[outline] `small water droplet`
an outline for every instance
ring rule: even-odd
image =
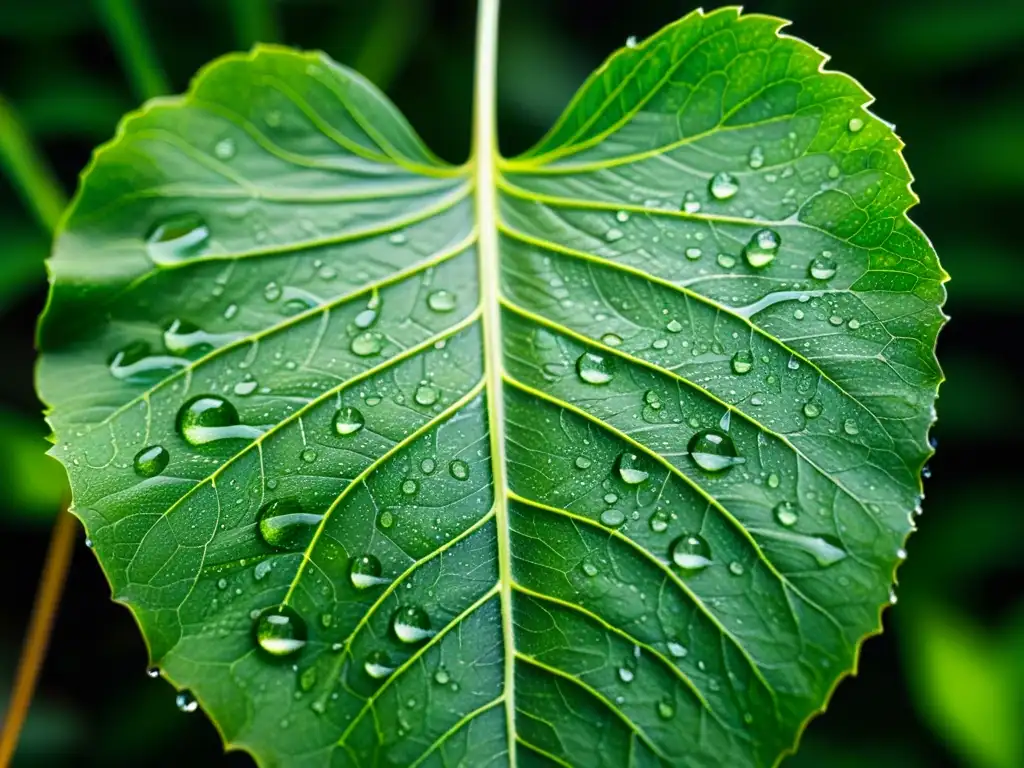
[[[625,234],[619,229],[614,227],[610,227],[605,233],[605,240],[608,242],[614,242],[620,240]]]
[[[576,368],[579,378],[588,384],[599,385],[607,384],[613,377],[612,364],[604,357],[592,352],[586,352],[577,359]]]
[[[433,292],[427,298],[428,307],[433,311],[441,313],[445,313],[453,311],[457,305],[457,299],[456,295],[446,290],[441,289]]]
[[[414,397],[416,403],[422,406],[430,406],[435,404],[438,400],[440,396],[440,392],[437,387],[425,383],[419,385],[415,392]]]
[[[782,501],[775,506],[773,512],[775,520],[781,525],[785,527],[791,527],[798,521],[799,513],[798,507],[795,503],[788,501]]]
[[[311,463],[315,462],[318,456],[317,451],[311,447],[307,447],[301,451],[300,456],[303,462],[307,463]]]
[[[628,221],[630,217],[628,212],[624,211],[618,211],[616,214],[616,220],[620,223],[624,223]]]
[[[822,254],[811,260],[808,267],[808,273],[814,280],[828,280],[835,276],[837,269],[837,263],[833,257]]]
[[[767,484],[770,488],[774,489],[779,487],[780,481],[779,475],[773,472],[769,474],[767,480]]]
[[[621,525],[625,522],[625,516],[623,512],[614,508],[610,508],[601,513],[600,518],[600,522],[607,527],[617,527]]]
[[[343,406],[337,410],[333,418],[334,431],[340,436],[348,436],[358,432],[365,426],[365,420],[361,412],[353,407]]]
[[[854,436],[859,433],[859,427],[855,419],[849,418],[844,421],[844,426],[843,424],[844,431],[847,435]]]
[[[821,413],[821,405],[815,401],[810,401],[805,403],[802,410],[805,416],[810,419],[817,418]]]
[[[211,234],[206,222],[198,214],[182,214],[167,220],[155,226],[146,237],[146,247],[149,258],[158,265],[173,264],[203,254],[206,250],[210,240]]]
[[[397,639],[404,643],[411,644],[418,643],[436,634],[432,629],[429,617],[423,609],[416,606],[404,606],[397,609],[392,617],[391,624],[392,631]]]
[[[157,679],[160,675],[160,669],[156,666],[148,666],[145,672],[147,676],[152,679]]]
[[[756,145],[752,147],[748,156],[748,163],[749,167],[756,170],[761,168],[764,164],[765,160],[763,149],[759,146]]]
[[[626,47],[631,49],[636,47],[638,43],[636,36],[631,35],[627,37],[626,43]]]
[[[133,383],[155,383],[168,376],[188,364],[188,359],[164,355],[152,355],[149,345],[141,340],[128,344],[114,353],[108,360],[109,371],[116,379]]]
[[[618,676],[621,681],[625,683],[629,683],[633,681],[635,675],[633,670],[627,667],[620,667],[618,670]]]
[[[636,454],[625,452],[620,455],[616,461],[616,468],[623,482],[631,485],[635,485],[643,482],[648,478],[649,473],[640,468],[640,461]]]
[[[653,512],[649,519],[649,526],[652,532],[657,533],[662,533],[666,531],[669,526],[670,516],[668,512],[662,508]]]
[[[255,638],[260,648],[265,652],[276,657],[291,656],[306,645],[307,631],[305,621],[291,608],[283,604],[270,607],[261,611],[254,624]]]
[[[594,565],[590,562],[584,561],[582,564],[582,569],[588,577],[594,577],[599,573],[599,569]]]
[[[420,464],[420,468],[422,472],[426,475],[430,475],[434,472],[436,467],[436,463],[434,459],[430,457],[427,457],[422,460]]]
[[[738,191],[739,187],[737,178],[726,172],[719,172],[712,177],[709,183],[709,193],[717,200],[727,200],[733,197]]]
[[[268,302],[274,302],[281,298],[282,292],[280,285],[272,281],[267,283],[263,290],[264,299]]]
[[[702,255],[702,250],[697,247],[689,247],[685,249],[684,254],[688,259],[694,261],[700,259]]]
[[[602,336],[601,342],[610,347],[617,347],[621,345],[623,340],[617,334],[609,333]]]
[[[745,459],[738,456],[733,440],[728,435],[721,431],[713,429],[698,431],[690,440],[688,447],[691,457],[698,466],[709,472],[721,472],[735,465],[744,463]]]
[[[729,254],[723,253],[719,253],[716,258],[717,263],[723,268],[730,269],[736,265],[736,258]]]
[[[390,510],[385,509],[378,515],[378,524],[383,529],[390,529],[394,524],[394,516]]]
[[[376,557],[370,554],[363,554],[352,559],[349,570],[350,580],[354,587],[361,590],[370,588],[374,586],[390,583],[390,579],[382,577],[382,565]]]
[[[676,658],[682,658],[688,655],[688,651],[685,646],[675,641],[668,641],[667,646],[670,655]]]
[[[758,529],[755,535],[761,539],[770,539],[782,542],[797,547],[813,557],[820,567],[827,567],[846,559],[847,553],[840,542],[836,537],[827,535],[817,536],[804,535],[788,531],[768,530]]]
[[[376,309],[367,308],[359,312],[355,317],[353,321],[354,326],[362,331],[372,326],[378,318],[379,314]]]
[[[253,393],[256,389],[258,385],[255,380],[244,380],[246,381],[241,381],[235,384],[232,391],[239,396],[247,396]]]
[[[322,515],[305,512],[299,502],[290,497],[271,501],[262,506],[258,515],[258,529],[261,537],[266,544],[277,549],[295,549],[307,543],[322,519]]]
[[[748,263],[755,268],[763,268],[774,260],[781,245],[781,239],[778,233],[768,228],[756,231],[744,249],[744,255]]]
[[[415,480],[410,478],[403,481],[401,488],[402,493],[408,496],[415,495],[419,489],[419,483]]]
[[[699,535],[690,533],[683,535],[674,541],[670,548],[670,555],[673,562],[682,569],[693,572],[700,571],[712,564],[710,547],[705,539]]]
[[[675,319],[671,319],[666,325],[666,330],[671,333],[678,333],[682,331],[683,327],[681,323]]]
[[[389,236],[389,242],[394,245],[404,245],[407,241],[407,237],[403,232],[397,232]]]
[[[734,575],[739,576],[744,573],[744,566],[738,561],[732,561],[728,567],[729,571]]]
[[[367,357],[379,354],[382,350],[384,345],[384,337],[379,333],[367,331],[355,336],[350,343],[350,349],[353,354],[362,357]]]
[[[688,191],[684,196],[682,208],[683,211],[689,214],[693,214],[698,213],[701,209],[701,204],[697,199],[696,195],[692,191]]]
[[[457,480],[464,481],[468,479],[470,472],[468,464],[464,461],[457,459],[450,462],[448,466],[448,470],[451,476]]]
[[[592,464],[592,460],[585,456],[580,456],[575,459],[575,466],[579,469],[584,470],[589,468]]]
[[[217,158],[223,160],[228,160],[234,157],[236,153],[236,145],[233,139],[229,138],[224,138],[216,143],[214,147],[214,153]]]
[[[387,654],[383,651],[378,650],[370,653],[364,662],[363,668],[367,675],[375,680],[380,680],[386,678],[394,671],[394,667],[391,662]]]
[[[159,475],[169,463],[170,455],[166,449],[159,445],[153,445],[142,449],[136,454],[133,461],[134,470],[137,475],[147,478]]]
[[[750,372],[754,364],[754,358],[753,353],[749,350],[741,350],[734,353],[731,359],[731,367],[734,373],[738,375],[742,375]]]
[[[848,128],[851,132],[856,133],[863,129],[864,125],[864,121],[861,118],[855,117],[849,120],[848,124]]]
[[[175,698],[175,704],[178,710],[184,713],[194,713],[198,708],[198,703],[194,696],[188,691],[182,691],[177,694]]]
[[[440,685],[447,685],[450,681],[450,675],[446,669],[442,666],[435,671],[434,678],[435,682]]]
[[[668,700],[660,700],[657,706],[659,717],[665,720],[673,718],[675,711],[673,704]]]

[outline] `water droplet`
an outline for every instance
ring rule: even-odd
[[[359,330],[364,330],[372,326],[378,318],[378,312],[376,309],[368,308],[359,312],[354,318],[353,323]]]
[[[636,47],[638,43],[636,36],[631,35],[627,37],[626,43],[626,47],[631,49]]]
[[[640,468],[640,463],[638,457],[632,453],[625,452],[620,455],[616,462],[616,467],[620,476],[624,482],[631,485],[635,485],[643,482],[648,478],[649,473]]]
[[[94,545],[94,543],[91,538],[87,537],[86,537],[84,541],[85,546],[89,549],[93,549]]]
[[[184,713],[194,713],[198,708],[198,703],[194,696],[188,691],[182,691],[177,694],[175,698],[175,704],[178,710]]]
[[[216,143],[214,147],[214,153],[217,158],[223,160],[228,160],[234,157],[236,153],[236,146],[234,140],[230,138],[224,138]]]
[[[277,549],[294,549],[307,543],[322,519],[322,515],[305,512],[299,502],[290,497],[267,502],[260,510],[258,516],[258,530],[265,543]]]
[[[218,589],[223,590],[227,588],[228,584],[227,580],[223,578],[218,580],[217,585]]]
[[[795,503],[788,501],[782,501],[775,506],[773,512],[775,520],[781,525],[785,527],[791,527],[798,521],[799,513],[799,508]]]
[[[195,357],[208,353],[215,346],[226,340],[235,337],[208,333],[191,323],[180,319],[174,319],[165,329],[162,335],[164,346],[172,354],[182,356],[187,355]]]
[[[457,305],[457,297],[452,293],[446,290],[441,289],[433,292],[427,298],[428,307],[433,311],[441,313],[445,313],[453,311]]]
[[[810,401],[805,403],[802,410],[805,416],[810,419],[817,418],[821,413],[821,405],[815,401]]]
[[[610,362],[600,355],[590,352],[586,352],[577,359],[576,367],[579,378],[590,384],[597,385],[607,384],[613,377],[612,367]]]
[[[316,461],[318,455],[316,450],[310,447],[307,447],[301,451],[300,456],[303,462],[312,463]]]
[[[304,669],[299,678],[299,686],[302,691],[307,692],[311,690],[315,686],[318,676],[318,672],[316,666],[311,666]],[[330,618],[328,614],[324,614],[324,617]],[[329,622],[324,626],[329,626]]]
[[[666,531],[669,526],[670,516],[668,512],[662,508],[653,512],[648,521],[651,530],[656,533],[662,533]]]
[[[433,458],[427,457],[422,460],[420,464],[420,468],[422,472],[426,475],[430,475],[434,472],[436,467],[436,463]]]
[[[780,481],[779,475],[773,472],[769,474],[767,480],[767,484],[769,487],[774,489],[779,487]]]
[[[719,253],[716,258],[717,263],[722,267],[726,269],[732,269],[736,264],[736,258],[729,254],[723,253]]]
[[[246,381],[241,381],[235,384],[233,391],[236,395],[243,396],[247,396],[253,393],[256,389],[258,385],[255,380],[244,380]]]
[[[305,622],[292,608],[282,604],[262,610],[255,622],[254,629],[256,640],[261,649],[272,656],[281,657],[292,655],[305,646],[307,634]]]
[[[831,257],[823,254],[811,260],[808,267],[808,273],[813,279],[820,280],[828,280],[835,276],[837,269],[837,262]]]
[[[254,568],[253,575],[255,580],[259,581],[266,577],[273,568],[273,562],[268,559],[259,562]]]
[[[860,131],[864,126],[864,122],[861,118],[855,117],[849,120],[848,124],[848,128],[851,132],[856,133]]]
[[[115,352],[108,361],[110,373],[118,380],[134,383],[155,383],[188,364],[187,359],[163,355],[151,355],[149,345],[145,342],[137,341],[129,344]]]
[[[419,489],[419,485],[417,481],[411,478],[405,480],[401,485],[401,489],[402,493],[408,496],[415,495]]]
[[[149,666],[145,671],[148,678],[155,679],[160,676],[160,669],[156,666]]]
[[[673,718],[675,711],[673,704],[668,700],[661,700],[657,706],[659,717],[665,720]]]
[[[765,160],[763,149],[759,146],[755,146],[751,148],[748,158],[748,163],[749,167],[756,170],[761,168],[764,164]]]
[[[152,261],[158,265],[173,264],[205,252],[210,240],[211,233],[204,220],[198,214],[184,214],[174,217],[155,226],[146,237],[147,254]]]
[[[678,333],[682,331],[683,327],[681,323],[677,319],[673,319],[668,322],[666,326],[666,330],[671,333]]]
[[[405,234],[400,232],[397,232],[389,236],[389,242],[394,245],[403,245],[407,242],[407,238]]]
[[[798,548],[812,556],[820,567],[827,567],[846,559],[847,553],[840,542],[836,537],[827,535],[817,536],[804,535],[788,531],[768,530],[760,529],[755,532],[757,538],[780,541]]]
[[[584,561],[581,567],[585,574],[589,577],[594,577],[599,573],[599,569],[594,565],[590,562]]]
[[[684,254],[689,260],[697,260],[701,258],[702,254],[702,250],[697,247],[689,247],[685,249]]]
[[[394,516],[390,511],[385,509],[380,514],[378,520],[379,526],[384,529],[390,529],[394,523]]]
[[[585,470],[589,468],[592,464],[591,459],[585,456],[580,456],[575,459],[575,465],[578,469]]]
[[[264,288],[263,294],[266,301],[269,302],[274,302],[281,298],[282,292],[281,287],[276,282],[270,281]]]
[[[753,353],[749,350],[742,350],[735,352],[731,359],[731,366],[734,373],[738,375],[742,375],[747,373],[752,369],[754,362],[754,358]]]
[[[378,650],[370,653],[364,662],[364,670],[368,676],[375,680],[380,680],[386,678],[394,671],[394,667],[391,662],[387,654],[382,651]]]
[[[684,202],[683,200],[682,210],[687,213],[692,214],[698,213],[701,209],[701,204],[697,199],[696,195],[692,191],[688,191],[684,196]]]
[[[612,347],[617,347],[621,345],[623,340],[617,334],[609,333],[602,336],[601,341],[606,345]]]
[[[739,576],[744,573],[744,566],[738,561],[732,561],[728,567],[729,571],[734,575]]]
[[[361,412],[353,407],[343,406],[335,414],[333,420],[334,429],[337,434],[341,436],[348,436],[358,432],[365,426],[365,420]]]
[[[626,223],[629,219],[629,213],[625,211],[618,211],[616,214],[616,220],[620,223]]]
[[[134,472],[142,477],[153,477],[161,473],[169,463],[170,455],[166,449],[159,445],[153,445],[143,449],[136,454],[133,461]]]
[[[370,588],[378,585],[390,583],[390,579],[382,577],[382,565],[376,557],[370,554],[364,554],[352,559],[350,564],[349,573],[351,582],[354,587],[361,590]]]
[[[805,315],[804,311],[800,309],[796,309],[793,313],[794,319],[798,320],[802,320]]]
[[[401,642],[409,644],[418,643],[434,635],[428,615],[423,609],[416,606],[405,606],[397,609],[392,617],[391,628],[394,634]]]
[[[435,404],[440,397],[440,393],[437,387],[429,384],[420,384],[416,390],[414,396],[416,403],[422,406],[430,406]]]
[[[688,652],[687,648],[678,642],[672,641],[668,641],[667,646],[670,655],[676,658],[682,658],[687,656]]]
[[[610,508],[601,513],[600,518],[600,522],[604,525],[610,527],[617,527],[625,522],[625,516],[623,512],[614,508]]]
[[[671,560],[679,567],[688,571],[699,571],[712,564],[710,547],[704,538],[696,534],[685,534],[674,541],[670,549]]]
[[[716,200],[727,200],[733,197],[737,193],[739,188],[737,179],[729,173],[723,172],[719,172],[712,177],[709,183],[709,192]]]
[[[691,457],[698,466],[709,472],[721,472],[735,465],[744,463],[745,459],[739,457],[732,439],[728,435],[721,431],[713,429],[698,431],[690,440],[688,447]]]
[[[629,683],[633,681],[635,675],[633,670],[627,667],[620,667],[618,670],[618,676],[621,681],[625,683]]]
[[[468,479],[470,472],[468,464],[462,460],[456,459],[449,463],[448,468],[450,475],[457,480],[464,481]]]
[[[379,354],[383,348],[384,344],[384,337],[379,333],[367,331],[357,335],[351,340],[350,349],[353,354],[362,357],[367,357]]]
[[[450,681],[450,675],[446,669],[442,666],[435,671],[434,678],[435,682],[440,685],[447,685]]]
[[[223,398],[213,395],[200,395],[184,403],[177,414],[176,425],[177,431],[191,445],[196,446],[227,438],[240,438],[251,439],[262,434],[260,430],[239,423],[239,416],[234,406]]]
[[[608,242],[614,242],[621,239],[625,234],[618,228],[613,227],[608,229],[605,233],[605,240]]]
[[[753,268],[763,268],[774,260],[781,245],[781,239],[778,233],[770,229],[761,229],[754,233],[744,250],[744,254],[747,261]]]
[[[859,433],[859,428],[856,420],[852,418],[849,418],[844,421],[844,426],[843,424],[844,431],[847,435],[854,436]]]

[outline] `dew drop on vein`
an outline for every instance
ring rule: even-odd
[[[260,510],[258,516],[258,530],[265,543],[276,549],[294,549],[307,545],[324,516],[306,512],[298,501],[292,498],[284,498],[267,502]]]
[[[190,445],[197,446],[224,439],[254,439],[262,434],[262,430],[240,423],[238,412],[232,404],[223,398],[215,395],[200,395],[189,400],[181,407],[177,415],[176,424],[177,431]]]

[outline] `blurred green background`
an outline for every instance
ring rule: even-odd
[[[939,401],[938,448],[926,486],[925,512],[899,575],[899,608],[885,614],[886,634],[864,645],[859,676],[841,683],[826,715],[813,721],[788,768],[860,766],[1018,768],[1024,766],[1024,487],[1020,474],[1022,357],[1013,334],[1024,317],[1024,221],[1024,9],[1019,0],[778,0],[747,3],[746,10],[792,18],[791,31],[832,55],[831,66],[856,76],[878,99],[873,110],[898,127],[922,203],[911,216],[928,233],[952,279],[947,311],[953,318],[940,339],[940,357],[948,377]],[[32,386],[34,323],[45,299],[48,229],[95,145],[110,138],[121,115],[157,92],[181,92],[198,66],[218,55],[263,40],[321,49],[364,72],[393,98],[434,150],[451,161],[463,161],[469,146],[475,1],[461,0],[0,0],[0,310],[4,375],[0,377],[0,573],[0,708],[5,704],[51,525],[63,492],[63,472],[43,455],[45,430]],[[129,613],[109,601],[109,589],[88,550],[79,543],[40,687],[14,765],[19,766],[249,765],[243,755],[222,756],[218,737],[203,716],[178,713],[170,686],[145,677],[145,649]],[[668,0],[505,0],[501,41],[499,122],[505,155],[528,148],[554,120],[583,78],[629,35],[645,36],[692,9],[689,4]],[[36,205],[25,198],[25,175],[37,178]]]

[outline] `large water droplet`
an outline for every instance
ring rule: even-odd
[[[761,229],[754,233],[744,250],[744,255],[748,263],[755,268],[763,268],[774,260],[781,245],[781,239],[778,233],[770,229]]]
[[[799,508],[795,503],[788,501],[782,501],[775,506],[773,512],[776,521],[781,525],[785,527],[791,527],[798,521],[799,515]]]
[[[308,543],[322,519],[322,515],[305,512],[299,502],[289,497],[268,502],[260,510],[258,516],[258,527],[260,535],[267,544],[278,549],[295,549]]]
[[[750,372],[754,364],[754,358],[753,353],[749,350],[741,350],[734,353],[731,359],[731,367],[734,373],[738,375],[742,375]]]
[[[370,554],[364,554],[352,559],[349,570],[351,582],[355,588],[361,590],[384,584],[388,584],[391,580],[381,576],[382,572],[382,565],[376,557]]]
[[[837,264],[834,258],[826,253],[816,257],[809,263],[808,270],[809,275],[814,279],[819,280],[828,280],[835,276],[837,269]]]
[[[429,617],[423,609],[416,606],[405,606],[397,609],[392,617],[391,628],[396,638],[402,642],[409,644],[418,643],[434,635]]]
[[[160,445],[154,445],[145,448],[138,452],[134,458],[133,463],[134,470],[139,476],[149,478],[160,474],[166,467],[170,459],[170,453]]]
[[[744,463],[745,459],[738,456],[734,443],[728,435],[721,431],[713,429],[698,431],[690,440],[688,449],[692,458],[697,465],[708,472],[721,472],[735,465]]]
[[[175,704],[178,710],[184,713],[194,713],[198,708],[198,703],[194,696],[188,691],[180,691],[175,698]]]
[[[251,439],[263,434],[259,429],[239,423],[239,416],[234,406],[223,398],[213,395],[200,395],[184,403],[177,414],[176,429],[189,444],[196,446],[223,439]]]
[[[635,485],[643,482],[648,478],[649,473],[641,468],[639,459],[634,453],[624,452],[618,458],[616,462],[617,471],[624,482],[631,485]]]
[[[590,384],[601,385],[608,383],[613,377],[612,364],[604,357],[592,352],[586,352],[577,359],[576,367],[579,378]]]
[[[446,290],[442,289],[432,292],[427,299],[428,307],[433,311],[441,313],[445,313],[453,311],[457,305],[457,297],[452,293]]]
[[[370,653],[364,662],[364,670],[368,676],[375,680],[380,680],[386,678],[394,671],[394,667],[388,655],[383,651],[378,650]]]
[[[448,468],[450,475],[457,480],[464,481],[468,479],[470,472],[468,464],[462,460],[456,459],[449,463]]]
[[[847,553],[837,538],[828,535],[818,536],[813,536],[794,533],[789,531],[765,530],[758,529],[754,532],[757,537],[777,540],[794,546],[806,552],[813,557],[820,567],[827,567],[839,562],[847,557]]]
[[[623,512],[614,508],[610,508],[601,513],[600,518],[600,522],[604,525],[610,527],[616,527],[623,524],[625,521],[625,516]]]
[[[345,406],[338,409],[333,418],[333,424],[336,433],[341,436],[346,436],[354,434],[360,431],[365,426],[365,419],[360,411],[352,407]]]
[[[265,652],[276,657],[290,656],[305,646],[307,634],[306,622],[291,608],[283,604],[262,610],[254,623],[255,638],[260,648]]]
[[[181,214],[158,224],[151,230],[146,239],[146,247],[149,258],[158,265],[174,264],[205,252],[210,240],[210,231],[204,220],[198,214]]]
[[[691,572],[702,570],[712,564],[710,546],[704,538],[697,534],[692,533],[683,535],[674,541],[670,548],[671,559],[678,567]]]
[[[167,350],[175,355],[196,357],[206,354],[222,342],[233,339],[234,335],[209,334],[190,322],[175,318],[165,329],[163,333],[163,343]]]
[[[353,354],[362,357],[367,357],[379,354],[383,348],[384,344],[384,337],[379,333],[369,331],[356,335],[350,343],[350,349]]]
[[[737,178],[726,172],[719,172],[712,177],[709,183],[709,192],[716,200],[727,200],[733,197],[737,193],[739,188]]]

